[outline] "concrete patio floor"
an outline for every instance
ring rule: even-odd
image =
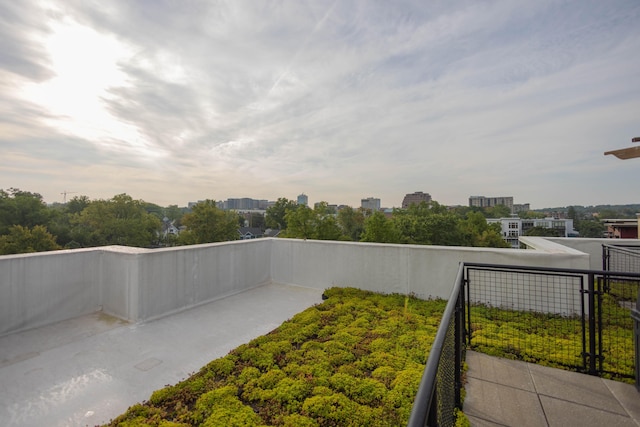
[[[584,374],[545,367],[533,364],[488,356],[484,354],[468,351],[466,356],[469,368],[467,374],[466,395],[463,410],[471,422],[472,426],[490,427],[499,426],[560,426],[564,427],[615,426],[640,427],[640,395],[635,386]]]
[[[73,319],[36,329],[0,337],[0,426],[90,426],[102,424],[125,411],[130,406],[149,398],[152,392],[169,384],[177,383],[212,360],[224,356],[232,349],[272,330],[297,313],[321,301],[321,290],[272,283],[147,323],[131,324],[100,313]]]

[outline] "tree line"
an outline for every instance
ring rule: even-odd
[[[472,208],[462,208],[450,209],[434,201],[415,204],[406,209],[396,209],[389,215],[379,211],[372,212],[366,209],[345,207],[335,212],[324,202],[318,204],[313,208],[303,205],[298,205],[293,201],[282,198],[266,210],[266,225],[284,230],[280,236],[292,238],[410,244],[491,247],[510,247],[501,237],[499,224],[487,224],[485,214]]]
[[[498,206],[487,209],[468,207],[449,208],[434,201],[411,206],[407,209],[394,209],[390,214],[347,206],[338,210],[323,202],[312,208],[282,197],[266,210],[265,216],[253,212],[248,219],[235,212],[220,209],[214,200],[205,200],[188,209],[172,205],[165,207],[135,199],[124,193],[108,199],[91,200],[86,196],[76,196],[64,204],[47,205],[40,194],[11,188],[6,190],[0,189],[0,254],[9,254],[112,245],[119,245],[149,248],[164,246],[187,245],[235,240],[240,238],[239,228],[246,224],[256,227],[281,230],[278,236],[292,238],[408,244],[491,247],[509,247],[500,234],[500,224],[487,224],[486,218],[509,217],[510,211],[506,206]],[[570,210],[579,231],[585,237],[602,235],[603,226],[597,220],[578,218],[574,211]],[[178,235],[164,233],[164,228],[168,223],[181,229]],[[539,216],[543,214],[528,211],[520,216]]]
[[[47,206],[40,194],[12,188],[0,191],[0,254],[10,254],[113,245],[135,246],[145,248],[203,243],[238,239],[238,228],[244,221],[238,214],[217,209],[214,202],[208,200],[197,205],[189,213],[175,204],[164,208],[154,204],[134,199],[126,194],[120,194],[108,199],[91,200],[86,196],[77,196],[66,203]],[[185,232],[176,235],[162,233],[164,222],[185,227]]]

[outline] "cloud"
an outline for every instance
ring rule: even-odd
[[[613,4],[594,1],[559,3],[498,1],[441,3],[403,2],[126,2],[53,1],[48,3],[25,2],[2,6],[0,33],[0,77],[6,77],[0,101],[1,148],[9,148],[22,177],[62,160],[55,153],[77,153],[72,163],[91,165],[93,175],[83,178],[88,196],[105,197],[128,190],[158,203],[171,204],[206,198],[248,197],[261,198],[293,197],[304,190],[313,199],[358,205],[361,197],[379,196],[385,205],[399,205],[405,192],[426,191],[443,203],[465,204],[470,194],[513,195],[517,202],[543,205],[632,201],[626,193],[604,190],[590,196],[582,188],[602,188],[592,182],[638,178],[636,169],[609,162],[601,153],[624,143],[637,132],[636,111],[640,111],[640,57],[639,4],[621,0]],[[24,182],[50,187],[48,182],[24,178]],[[75,178],[83,175],[80,168],[72,170]],[[46,194],[44,188],[27,188]],[[11,181],[2,171],[2,182]]]

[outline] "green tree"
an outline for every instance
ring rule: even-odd
[[[479,212],[469,211],[463,221],[461,221],[460,226],[465,237],[465,245],[476,247],[509,247],[509,245],[501,236],[500,226],[498,223],[488,224],[483,214]]]
[[[402,235],[403,243],[434,245],[459,246],[465,244],[465,237],[459,225],[460,219],[458,216],[448,210],[446,206],[441,205],[434,201],[428,203],[422,202],[417,205],[411,205],[407,210],[396,210],[392,218]]]
[[[353,241],[359,241],[364,228],[365,215],[362,209],[354,209],[348,206],[341,209],[340,210],[337,215],[337,221],[346,237]]]
[[[14,188],[10,188],[7,190],[0,190],[0,234],[7,234],[12,225],[20,225],[24,227],[31,228],[37,225],[47,225],[51,217],[51,213],[44,202],[40,194],[21,190]]]
[[[364,224],[364,229],[361,235],[361,241],[364,242],[391,243],[400,243],[402,239],[400,232],[397,229],[394,222],[386,217],[384,213],[380,211],[377,211],[365,219]]]
[[[283,198],[279,198],[272,206],[270,206],[266,209],[265,218],[265,225],[271,228],[284,230],[288,228],[286,217],[286,214],[290,211],[294,210],[299,206],[294,201]]]
[[[335,216],[331,211],[326,202],[320,202],[312,209],[305,205],[299,205],[296,209],[287,211],[285,218],[287,225],[285,237],[294,238],[325,240],[342,240],[343,234],[341,229]]]
[[[29,228],[18,225],[11,226],[8,234],[0,236],[0,255],[11,254],[49,251],[62,249],[56,242],[55,236],[48,232],[45,226],[39,225]]]
[[[99,200],[91,202],[83,211],[73,216],[71,220],[73,227],[72,233],[73,240],[82,246],[122,245],[129,246],[148,247],[157,242],[161,225],[160,220],[154,215],[148,213],[145,209],[143,201],[133,200],[128,194],[119,194],[108,200]]]
[[[67,213],[72,214],[78,214],[84,210],[91,202],[88,196],[83,195],[79,196],[76,196],[67,202],[65,206]]]
[[[343,235],[342,231],[335,216],[333,208],[329,208],[326,202],[320,202],[314,208],[315,217],[314,218],[315,238],[319,240],[341,240]]]
[[[297,208],[287,211],[285,215],[284,220],[287,226],[285,234],[285,237],[293,238],[312,239],[316,238],[315,227],[315,218],[316,214],[314,210],[305,205],[299,205]]]
[[[488,208],[485,209],[486,216],[489,218],[505,218],[510,216],[511,214],[511,209],[508,207],[504,205],[497,205],[492,207]]]
[[[187,245],[227,241],[239,239],[239,217],[235,212],[221,210],[216,206],[216,202],[212,200],[206,200],[195,205],[190,213],[185,214],[182,220],[182,224],[188,228],[185,231],[181,232],[178,238],[178,243]]]
[[[519,218],[526,219],[528,219],[545,218],[545,214],[541,212],[529,211],[522,211],[518,213]]]
[[[575,228],[579,233],[580,237],[591,238],[602,238],[605,231],[605,227],[600,221],[596,220],[580,220],[574,224]]]
[[[176,221],[176,225],[180,224],[180,222],[184,214],[181,208],[180,208],[176,205],[170,205],[164,209],[165,213],[165,216],[171,221]]]
[[[155,215],[158,219],[162,220],[165,216],[165,209],[162,207],[156,204],[147,202],[142,202],[142,204],[145,210],[149,213]]]

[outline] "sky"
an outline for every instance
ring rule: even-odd
[[[41,194],[49,204],[83,194],[92,199],[108,199],[120,193],[164,206],[206,199],[249,198],[275,200],[305,193],[312,204],[319,201],[358,207],[362,198],[377,197],[384,207],[400,206],[405,194],[421,190],[443,205],[467,205],[469,196],[514,196],[514,203],[530,203],[533,209],[556,206],[639,203],[640,159],[620,160],[603,152],[633,145],[630,138],[640,136],[640,8],[639,0],[416,1],[258,1],[66,0],[60,1],[0,0],[0,189],[16,188]]]

